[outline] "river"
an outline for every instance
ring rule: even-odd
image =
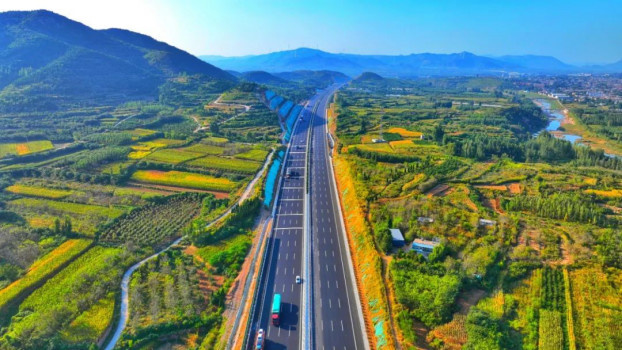
[[[549,122],[547,126],[542,130],[534,134],[535,137],[541,132],[545,130],[557,137],[568,141],[574,144],[581,144],[585,146],[581,141],[582,137],[578,135],[567,133],[560,128],[562,124],[565,116],[562,110],[551,108],[551,103],[547,100],[542,98],[534,99],[534,103],[539,106],[542,110],[549,118]],[[619,157],[616,155],[607,153],[603,153],[609,157]]]
[[[544,99],[535,99],[534,101],[542,110],[549,118],[549,122],[547,126],[543,130],[550,132],[555,135],[555,136],[571,142],[572,143],[580,143],[581,136],[567,133],[560,129],[561,126],[565,117],[564,113],[558,109],[552,109],[551,104],[548,100]],[[539,131],[536,135],[540,133]]]

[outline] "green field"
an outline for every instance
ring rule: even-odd
[[[131,134],[133,139],[136,140],[137,140],[143,137],[149,136],[155,133],[156,133],[156,131],[147,129],[143,129],[139,128],[138,129],[130,130],[127,132]]]
[[[193,160],[187,163],[187,165],[209,169],[214,169],[232,172],[238,172],[248,174],[254,174],[261,167],[261,163],[238,159],[227,158],[212,156],[207,156],[205,157]]]
[[[64,264],[79,255],[91,246],[92,241],[85,239],[73,239],[65,242],[49,253],[36,260],[30,267],[27,273],[22,277],[0,291],[0,310],[29,288],[40,283],[53,274]]]
[[[98,225],[115,218],[126,211],[120,208],[83,204],[63,202],[43,199],[27,198],[22,198],[7,203],[9,208],[13,210],[18,210],[26,219],[32,227],[45,228],[53,228],[55,218],[63,219],[66,216],[70,217],[72,222],[73,231],[90,236],[94,234]]]
[[[237,188],[237,184],[226,178],[219,178],[207,175],[176,171],[168,171],[168,172],[153,170],[139,170],[132,175],[132,179],[137,181],[155,184],[181,187],[208,190],[217,191],[230,192]]]
[[[65,322],[74,320],[84,312],[88,312],[91,307],[107,296],[97,296],[96,292],[99,286],[118,285],[123,269],[118,258],[122,249],[98,247],[91,249],[48,281],[40,288],[33,292],[20,306],[20,311],[25,311],[22,317],[14,319],[7,331],[7,336],[11,337],[13,344],[19,344],[35,337],[47,338],[61,331]],[[101,333],[108,325],[110,319],[102,318],[94,320],[95,324],[89,326],[97,330],[92,332],[93,336],[85,340],[95,342]],[[57,322],[55,317],[62,317],[63,322]],[[108,308],[113,308],[114,304],[108,304]],[[86,306],[86,311],[80,310]]]
[[[263,162],[267,156],[269,152],[265,150],[259,149],[254,149],[249,151],[241,153],[235,155],[235,159],[236,158],[255,161],[259,162]]]
[[[152,161],[170,164],[178,164],[184,162],[203,156],[203,154],[195,152],[191,152],[177,149],[161,149],[163,150],[158,150],[148,155],[145,159],[149,161]]]
[[[200,153],[208,155],[222,155],[224,151],[224,148],[219,146],[212,145],[199,143],[183,149],[186,151]]]

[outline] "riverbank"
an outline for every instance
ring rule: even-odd
[[[572,114],[571,110],[556,100],[542,96],[533,99],[533,102],[543,110],[549,117],[549,125],[544,129],[556,137],[578,144],[584,145],[596,149],[602,149],[608,156],[617,156],[622,157],[622,146],[597,135]]]

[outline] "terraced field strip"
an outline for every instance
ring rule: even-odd
[[[20,156],[49,150],[54,148],[53,144],[48,140],[43,140],[41,141],[33,141],[22,143],[10,143],[0,144],[0,158],[10,155],[15,155]]]
[[[114,207],[85,204],[65,202],[45,199],[33,198],[22,198],[8,202],[8,207],[19,210],[30,224],[31,226],[41,228],[50,228],[53,224],[55,219],[67,216],[71,218],[74,231],[84,234],[90,235],[94,233],[98,225],[110,219],[114,219],[124,213],[125,209]]]
[[[207,190],[230,192],[237,188],[237,183],[234,182],[226,178],[220,178],[207,175],[198,174],[178,171],[141,170],[140,170],[132,174],[132,179],[141,182],[191,188]]]
[[[238,172],[248,174],[253,174],[261,167],[261,163],[252,161],[232,158],[226,158],[214,156],[208,156],[196,159],[188,162],[187,165],[191,166],[195,166],[208,169],[214,169],[232,172]]]
[[[72,194],[72,191],[67,190],[53,189],[40,186],[35,186],[20,184],[16,184],[6,188],[5,190],[12,193],[27,196],[38,197],[50,199],[61,199],[66,197]]]
[[[25,294],[43,284],[49,278],[88,249],[92,245],[92,240],[86,239],[73,239],[65,242],[55,249],[34,262],[25,275],[0,291],[0,314],[4,313],[6,308]]]

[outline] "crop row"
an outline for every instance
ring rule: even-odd
[[[151,204],[135,210],[119,220],[114,224],[101,233],[100,238],[103,241],[121,243],[130,241],[138,244],[155,246],[163,243],[178,234],[183,227],[194,217],[199,214],[201,202],[196,196],[178,196],[162,204]]]

